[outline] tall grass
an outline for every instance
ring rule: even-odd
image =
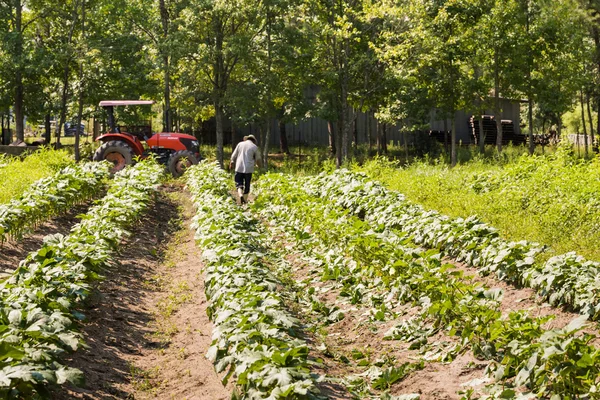
[[[65,166],[73,163],[72,158],[66,150],[52,150],[44,148],[22,158],[10,158],[4,157],[0,158],[0,204],[6,203],[11,199],[22,194],[27,187],[37,180],[50,175],[56,172]]]
[[[363,171],[393,189],[402,192],[412,201],[453,217],[464,217],[476,215],[486,222],[499,229],[503,236],[512,240],[528,240],[550,245],[552,250],[549,254],[575,251],[593,260],[600,260],[600,157],[589,160],[577,158],[572,149],[563,147],[548,155],[531,157],[523,154],[511,160],[495,162],[482,158],[476,159],[453,168],[442,162],[419,162],[403,167],[398,163],[380,159],[368,162],[355,168]]]

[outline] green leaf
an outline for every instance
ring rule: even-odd
[[[83,372],[75,368],[60,367],[56,372],[57,384],[63,384],[68,382],[76,386],[82,386],[84,382],[84,376]]]

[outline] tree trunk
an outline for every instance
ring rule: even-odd
[[[405,155],[405,159],[406,157],[405,163],[408,164],[409,160],[408,140],[408,133],[406,129],[404,129],[403,134],[404,147]]]
[[[590,104],[590,96],[588,92],[586,96],[586,101],[588,117],[589,122],[590,126],[590,132],[592,151],[596,153],[598,149],[596,144],[594,130],[592,114]]]
[[[349,140],[351,126],[351,115],[352,111],[350,108],[348,101],[348,93],[349,79],[348,62],[350,55],[349,39],[344,39],[343,46],[340,71],[341,79],[341,108],[342,120],[341,129],[342,127],[341,153],[342,159],[340,160],[344,162],[348,160]]]
[[[60,147],[61,143],[60,144],[61,131],[66,121],[67,105],[69,90],[70,63],[72,55],[69,55],[65,63],[62,85],[61,105],[60,118],[57,128],[56,147]],[[69,46],[72,42],[74,31],[78,17],[78,3],[75,3],[73,7],[72,20],[72,24],[70,30],[69,29],[68,42]]]
[[[354,113],[353,120],[353,144],[354,154],[356,157],[356,153],[358,149],[358,128],[357,117],[357,113]]]
[[[580,90],[580,94],[581,114],[582,122],[584,137],[584,142],[585,154],[586,158],[589,154],[588,146],[587,127],[585,117],[585,110],[584,103],[583,90]]]
[[[70,69],[68,61],[65,67],[63,77],[63,86],[61,98],[61,107],[60,116],[56,130],[56,148],[60,147],[61,143],[61,134],[62,128],[66,121],[67,103],[68,93],[69,79]]]
[[[529,97],[528,102],[528,117],[529,133],[528,138],[529,136],[529,151],[530,155],[533,155],[535,150],[534,136],[533,131],[533,101],[531,97]]]
[[[286,124],[281,118],[278,122],[280,136],[279,134],[280,148],[280,152],[284,154],[290,154],[287,137]]]
[[[485,110],[481,110],[481,114],[479,120],[478,119],[479,131],[479,149],[481,154],[484,155],[485,153],[485,134],[484,127],[483,118],[485,114]]]
[[[386,123],[384,123],[382,127],[382,143],[381,145],[383,153],[386,154],[388,153],[387,138],[387,132],[388,124]]]
[[[580,144],[580,133],[578,132],[577,134],[576,143],[578,155],[578,157],[581,157]]]
[[[336,136],[336,164],[337,168],[341,168],[343,161],[343,137],[345,129],[344,120],[343,116],[340,115],[340,112],[338,112],[338,120],[336,126],[336,131],[337,129]]]
[[[218,17],[213,20],[215,36],[215,57],[213,67],[213,91],[216,122],[216,157],[219,164],[223,169],[223,138],[223,121],[224,115],[223,104],[223,100],[226,87],[225,55],[223,53],[223,47],[224,37],[222,21]]]
[[[343,157],[343,162],[347,162],[350,157],[350,150],[351,138],[353,126],[353,115],[352,117],[353,112],[351,108],[347,103],[344,124],[344,131],[342,139],[342,146],[344,150]]]
[[[80,129],[82,118],[83,109],[84,103],[85,89],[84,74],[84,58],[82,53],[80,61],[79,78],[80,83],[78,105],[77,123],[76,127],[75,136],[74,155],[76,162],[80,161],[80,137],[81,133]],[[85,40],[85,0],[82,0],[81,11],[81,18],[82,40],[86,41]]]
[[[255,132],[255,136],[257,140],[257,144],[260,148],[261,145],[262,147],[263,141],[262,142],[264,126],[262,124],[258,123],[257,122],[258,127],[256,128],[259,129]]]
[[[82,117],[84,102],[84,91],[83,86],[80,90],[78,102],[79,102],[78,107],[77,122],[75,134],[74,153],[75,161],[80,161],[80,140],[81,130],[80,132],[81,126]],[[80,74],[83,75],[83,64],[80,68]]]
[[[334,157],[337,153],[336,144],[336,138],[335,129],[334,125],[332,121],[328,120],[327,123],[328,128],[329,146],[330,154],[334,155]]]
[[[9,108],[8,112],[6,122],[8,132],[7,134],[9,138],[9,139],[8,143],[10,144],[13,140],[13,135],[11,129],[11,112]]]
[[[166,132],[172,132],[172,119],[170,101],[170,60],[168,50],[163,49],[162,59],[164,68],[164,111],[163,130]],[[167,41],[169,34],[169,14],[164,0],[159,0],[159,7],[163,32],[163,40]]]
[[[372,149],[372,120],[371,113],[369,110],[366,114],[366,133],[368,145],[368,156],[370,157]]]
[[[376,124],[376,139],[377,153],[380,157],[382,154],[382,125],[377,119]]]
[[[99,135],[101,123],[94,116],[93,121],[93,131],[92,138],[94,142]]]
[[[16,66],[15,83],[15,100],[14,111],[16,132],[17,140],[24,141],[24,116],[23,105],[24,101],[23,68],[23,40],[22,15],[23,7],[22,0],[15,0],[15,52],[14,57]]]
[[[444,118],[443,124],[444,130],[444,147],[447,154],[449,150],[448,129],[447,118]]]
[[[453,115],[452,119],[451,136],[451,166],[454,167],[457,163],[457,158],[456,137],[456,121],[455,112],[453,111],[452,115]]]
[[[163,116],[163,132],[172,132],[172,122],[170,100],[170,81],[169,60],[169,56],[164,56],[163,61],[165,70],[164,73],[164,99],[165,99]]]
[[[494,55],[495,70],[494,74],[495,88],[495,113],[497,132],[497,141],[496,139],[497,150],[499,154],[502,152],[502,127],[501,118],[500,95],[499,93],[500,89],[499,76],[499,72],[498,57],[497,52],[495,52]]]
[[[349,132],[348,125],[349,125],[348,121],[347,98],[346,100],[346,105],[342,98],[342,105],[339,117],[338,118],[338,132],[339,136],[338,141],[338,167],[340,167],[347,158],[348,147],[348,143],[349,139],[348,136]]]
[[[236,144],[236,135],[235,126],[233,121],[231,121],[231,142],[232,152],[235,148]]]
[[[223,156],[224,158],[223,149],[223,114],[224,116],[223,108],[220,102],[220,99],[217,99],[214,105],[215,109],[216,131],[216,155],[217,161],[223,169]]]
[[[44,120],[44,129],[45,127],[44,137],[46,145],[50,145],[51,141],[51,125],[50,120],[51,116],[48,114],[46,114]]]
[[[596,22],[594,25],[592,30],[593,32],[593,36],[596,52],[597,75],[597,79],[600,79],[600,23]],[[597,114],[598,118],[597,119],[596,132],[599,137],[600,142],[600,90],[596,89],[596,98]],[[600,13],[600,10],[597,10],[597,13]]]
[[[265,132],[263,146],[263,150],[262,148],[263,154],[262,153],[263,162],[263,167],[265,170],[268,169],[268,160],[269,146],[271,131],[271,121],[270,117],[266,117],[265,124]]]
[[[527,75],[527,83],[528,87],[527,92],[528,102],[528,106],[529,142],[529,151],[530,155],[534,155],[535,147],[533,132],[533,114],[532,83],[533,57],[533,52],[529,52],[528,56]],[[525,0],[526,12],[526,29],[527,39],[529,42],[530,28],[530,16],[531,16],[529,4],[529,0]]]

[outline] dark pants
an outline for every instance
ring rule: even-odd
[[[250,191],[250,184],[252,176],[252,173],[242,173],[236,172],[235,174],[235,178],[236,188],[243,188],[244,190],[244,194],[248,194]]]

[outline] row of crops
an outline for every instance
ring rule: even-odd
[[[402,195],[388,190],[363,175],[344,171],[339,171],[331,175],[324,174],[307,180],[304,186],[311,195],[331,200],[353,214],[358,215],[379,229],[391,229],[408,238],[416,244],[441,250],[447,255],[478,269],[481,274],[494,274],[500,279],[534,288],[554,306],[566,305],[596,320],[600,311],[600,282],[597,278],[600,271],[600,263],[586,260],[572,252],[552,257],[544,263],[536,262],[536,256],[547,249],[537,244],[524,241],[511,242],[501,238],[495,229],[480,221],[476,217],[452,219],[406,201]]]
[[[285,305],[285,300],[278,291],[282,284],[266,264],[265,260],[270,250],[259,222],[237,206],[229,194],[230,176],[215,164],[203,163],[187,172],[187,180],[197,211],[194,221],[197,242],[203,250],[203,257],[206,267],[206,294],[210,304],[208,311],[210,319],[214,322],[213,341],[207,356],[214,362],[217,372],[225,372],[224,383],[234,374],[236,386],[244,398],[253,399],[301,398],[314,389],[314,378],[309,374],[308,349],[306,342],[300,337],[299,321],[290,314]]]
[[[5,204],[0,204],[0,245],[10,238],[19,239],[31,228],[44,221],[67,210],[71,207],[95,197],[104,186],[104,180],[109,176],[109,165],[105,163],[86,163],[73,166],[65,167],[54,175],[40,179],[32,184],[24,193]]]
[[[599,399],[600,353],[586,321],[600,317],[598,274],[600,265],[570,253],[544,260],[545,247],[534,243],[506,241],[496,230],[475,218],[453,219],[424,209],[361,174],[344,171],[308,177],[267,174],[256,183],[256,199],[249,208],[238,207],[230,194],[231,176],[214,164],[204,162],[187,170],[185,179],[196,209],[193,225],[205,268],[205,289],[214,333],[207,354],[224,383],[234,382],[234,399],[328,399],[332,385],[342,387],[356,399],[416,400],[420,394],[398,388],[403,381],[434,364],[447,365],[467,354],[481,368],[478,382],[465,382],[457,398],[468,399],[518,398]],[[49,384],[81,383],[82,373],[64,364],[64,354],[78,349],[84,343],[77,322],[85,317],[78,311],[133,224],[148,207],[162,175],[162,166],[144,160],[110,178],[105,163],[67,165],[31,185],[0,208],[0,242],[15,240],[47,219],[104,193],[67,235],[47,235],[41,248],[26,257],[11,275],[0,280],[0,398],[46,397]],[[513,284],[528,286],[553,305],[564,305],[583,314],[561,329],[548,329],[549,317],[533,317],[527,310],[504,311],[501,291],[478,284],[445,261],[448,257]],[[365,350],[356,348],[345,354],[332,347],[332,337],[340,334],[348,340],[360,336],[380,345]]]
[[[78,310],[109,263],[123,238],[129,234],[127,230],[148,207],[163,173],[163,168],[152,161],[143,161],[118,173],[109,181],[105,196],[96,202],[66,236],[58,234],[45,237],[41,248],[27,256],[10,276],[4,277],[0,285],[0,392],[1,398],[34,398],[47,396],[48,384],[81,383],[82,372],[63,365],[64,354],[79,348],[83,342],[76,323],[84,317]],[[0,231],[2,240],[9,238],[17,239],[28,229],[73,205],[97,196],[106,186],[108,175],[108,165],[101,163],[88,163],[64,168],[54,175],[37,181],[6,205],[0,207]]]
[[[209,313],[216,326],[209,355],[219,372],[225,372],[225,380],[234,376],[242,398],[300,398],[318,396],[322,379],[339,382],[357,398],[416,399],[419,394],[394,392],[393,384],[426,367],[428,363],[448,363],[466,352],[486,364],[484,387],[466,388],[462,398],[599,398],[600,353],[591,343],[595,337],[584,330],[588,316],[598,317],[593,276],[595,265],[569,253],[540,264],[535,257],[545,249],[532,243],[505,241],[490,227],[473,218],[452,220],[406,201],[402,195],[390,191],[358,174],[345,171],[306,178],[272,174],[260,178],[257,197],[249,211],[237,207],[228,193],[229,177],[214,165],[202,164],[188,173],[188,186],[193,194],[198,212],[194,226],[207,268],[206,289],[210,304]],[[346,319],[350,315],[359,315],[367,320],[374,339],[405,344],[405,358],[390,362],[374,361],[357,351],[352,353],[353,374],[325,377],[315,373],[315,360],[327,351],[327,343],[307,345],[306,337]],[[554,304],[567,304],[585,314],[559,330],[544,328],[550,317],[531,317],[527,311],[501,311],[501,292],[476,284],[442,261],[447,255],[511,282],[529,284]],[[317,335],[311,341],[328,341]],[[376,333],[379,326],[392,327]]]

